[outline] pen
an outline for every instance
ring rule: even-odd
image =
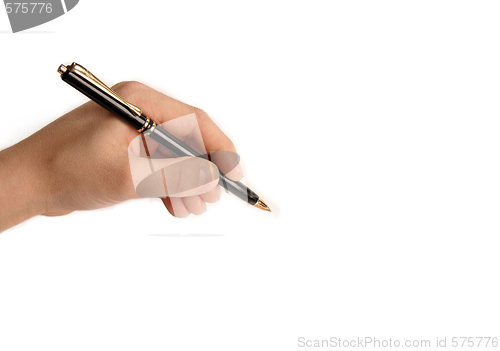
[[[140,108],[126,101],[98,79],[84,67],[74,62],[70,66],[60,65],[58,69],[61,79],[78,90],[92,100],[111,112],[124,121],[136,129],[140,133],[151,138],[170,151],[178,157],[187,156],[206,158],[158,125],[149,117],[145,116]],[[232,180],[219,171],[220,176],[219,181],[219,185],[236,196],[254,206],[263,210],[271,211],[268,205],[255,193],[241,182]]]

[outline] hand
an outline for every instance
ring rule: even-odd
[[[90,210],[108,206],[127,200],[140,197],[135,190],[129,163],[129,145],[138,135],[137,131],[94,102],[90,101],[58,119],[26,139],[0,153],[0,232],[35,215],[64,215],[76,210]],[[204,111],[171,98],[137,82],[122,82],[112,88],[126,100],[140,107],[145,115],[149,116],[159,124],[194,113],[207,152],[228,151],[235,153],[233,143],[216,125]],[[205,169],[209,161],[192,157],[193,162],[183,162],[180,167],[165,168],[165,175],[168,181],[190,191],[175,194],[171,192],[161,200],[169,212],[176,217],[185,217],[191,213],[198,215],[206,211],[206,203],[216,202],[221,197],[218,182],[218,172],[202,186],[194,188],[181,184],[184,178],[171,172],[189,172],[191,167]],[[225,174],[232,179],[239,180],[244,176],[239,165]],[[191,137],[189,129],[180,127],[178,138],[186,142]],[[156,146],[151,144],[151,155],[156,151]]]

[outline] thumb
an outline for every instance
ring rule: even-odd
[[[186,157],[157,159],[153,158],[136,156],[135,154],[129,152],[129,159],[132,177],[135,189],[137,194],[142,197],[182,197],[200,195],[208,192],[217,186],[219,179],[219,172],[217,166],[208,160],[197,157]]]

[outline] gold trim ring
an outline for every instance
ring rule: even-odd
[[[143,133],[143,135],[148,136],[154,131],[156,127],[156,123],[153,121],[152,125]]]
[[[139,133],[142,133],[149,125],[151,121],[150,117],[147,117],[147,119],[141,129],[138,130]]]

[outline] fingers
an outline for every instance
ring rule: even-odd
[[[124,82],[113,87],[116,92],[132,103],[141,107],[143,113],[169,132],[202,154],[206,153],[210,155],[210,160],[218,167],[211,167],[211,178],[207,178],[209,173],[202,170],[203,165],[196,161],[154,161],[158,157],[172,157],[173,153],[158,146],[155,142],[147,143],[149,147],[148,151],[138,148],[129,153],[137,159],[142,159],[141,169],[152,169],[150,179],[145,179],[143,172],[135,176],[132,169],[132,176],[137,193],[142,196],[164,197],[163,202],[171,214],[177,217],[185,217],[192,213],[197,215],[206,211],[206,203],[212,203],[219,200],[221,192],[218,186],[219,170],[229,178],[235,180],[239,180],[243,177],[243,173],[239,158],[233,143],[212,120],[205,111],[176,100],[140,83],[134,82]],[[133,133],[126,134],[128,144],[138,135]],[[158,164],[162,162],[172,162],[168,167]],[[162,172],[157,172],[160,166]],[[132,162],[134,157],[129,157]],[[148,164],[144,164],[144,158]]]
[[[227,177],[233,180],[238,181],[242,179],[244,175],[243,176],[243,171],[240,163],[238,163],[235,168],[234,168],[226,174]]]
[[[166,197],[168,198],[162,198],[162,201],[167,209],[173,217],[183,218],[187,217],[190,213],[190,212],[185,206],[182,200],[182,198],[172,198]]]
[[[200,195],[201,199],[206,202],[209,203],[213,203],[219,200],[221,196],[221,188],[222,187],[218,186],[206,193]]]
[[[129,161],[133,183],[137,194],[142,197],[183,197],[199,195],[208,192],[216,187],[219,181],[219,172],[216,166],[210,161],[196,157],[186,157],[166,159],[154,159],[139,157],[135,156],[133,153],[129,153]]]
[[[169,212],[172,216],[179,218],[184,218],[192,214],[197,215],[201,215],[207,211],[207,203],[213,203],[219,200],[221,195],[221,189],[219,186],[205,193],[198,196],[192,196],[180,198],[181,197],[172,197],[162,198],[162,201]]]
[[[117,84],[113,88],[117,93],[135,105],[140,106],[144,114],[152,118],[158,124],[168,123],[172,129],[168,130],[183,142],[192,139],[196,141],[191,146],[198,150],[197,140],[203,141],[201,147],[206,153],[210,153],[223,151],[232,153],[236,156],[236,150],[233,143],[212,120],[205,111],[181,102],[157,91],[143,84],[136,82],[123,82]],[[238,180],[242,178],[243,174],[241,166],[230,157],[231,161],[218,164],[218,161],[214,161],[224,174],[228,175],[231,179]],[[196,138],[192,138],[192,133],[201,133],[201,138]],[[191,115],[195,115],[194,122],[189,118],[179,118]],[[156,146],[152,144],[152,151],[156,150]],[[130,141],[133,137],[133,133],[129,135]]]
[[[240,180],[243,176],[242,168],[239,164],[239,158],[233,143],[212,120],[205,111],[197,108],[194,108],[206,150],[211,156],[212,160],[220,169],[220,170],[230,178],[234,180]]]
[[[213,152],[210,152],[210,160],[215,163],[222,172],[228,177],[233,180],[240,181],[243,177],[243,172],[240,161],[239,155],[233,152],[227,151],[217,151]]]
[[[183,198],[183,200],[184,204],[187,209],[188,210],[195,215],[200,215],[205,212],[207,211],[206,203],[202,200],[200,196],[189,196],[191,197],[187,197]]]

